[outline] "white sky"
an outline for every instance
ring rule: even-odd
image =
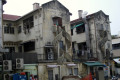
[[[120,5],[120,0],[57,0],[60,2],[69,9],[70,12],[72,13],[71,20],[77,19],[78,17],[78,10],[80,10],[87,11],[89,14],[94,13],[100,10],[102,10],[105,14],[109,15],[110,21],[112,22],[111,25],[111,31],[112,35],[114,34],[118,34],[118,30],[119,32],[120,30],[119,26],[120,27],[119,21],[120,17],[120,9],[119,11]],[[7,0],[7,4],[4,5],[4,13],[6,14],[19,15],[21,16],[29,12],[33,9],[33,3],[38,2],[36,3],[40,3],[40,5],[44,3],[51,1],[49,0]]]

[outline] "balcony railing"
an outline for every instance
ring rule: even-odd
[[[38,54],[38,62],[56,62],[57,60],[57,59],[56,55],[52,54],[46,54],[48,55],[42,54]]]
[[[73,52],[73,56],[72,57],[73,61],[86,61],[87,59],[87,51],[83,50],[74,50]]]

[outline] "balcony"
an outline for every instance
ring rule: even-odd
[[[75,62],[83,62],[87,60],[87,51],[83,50],[77,50],[73,51],[72,61],[73,60]]]
[[[42,54],[38,54],[38,62],[42,62],[40,63],[45,62],[57,62],[57,58],[56,55],[52,54],[46,54],[48,55]]]

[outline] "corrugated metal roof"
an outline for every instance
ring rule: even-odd
[[[7,14],[3,14],[3,20],[7,20],[14,21],[20,18],[22,16],[13,15]]]

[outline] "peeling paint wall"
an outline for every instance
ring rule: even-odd
[[[48,42],[48,41],[52,42],[53,41],[55,36],[54,35],[52,31],[53,25],[54,27],[53,23],[53,19],[51,18],[55,17],[59,17],[62,18],[62,26],[65,26],[65,30],[70,34],[71,30],[70,32],[70,18],[69,11],[67,11],[63,8],[62,7],[57,1],[54,1],[47,4],[45,4],[41,7],[43,7],[43,31],[44,29],[43,33],[44,43]]]
[[[107,56],[111,57],[110,56],[112,52],[111,36],[110,26],[109,21],[109,17],[106,15],[101,11],[100,11],[94,15],[94,18],[90,19],[89,25],[90,23],[91,39],[92,37],[91,44],[92,42],[91,46],[93,51],[93,56],[96,57],[101,61],[103,61]],[[106,49],[108,49],[108,53],[107,55]]]

